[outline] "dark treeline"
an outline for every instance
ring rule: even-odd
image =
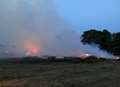
[[[94,63],[109,62],[119,62],[120,60],[119,59],[115,60],[117,59],[109,59],[103,58],[99,58],[95,56],[90,56],[85,58],[75,57],[64,57],[59,59],[55,56],[49,56],[45,59],[41,57],[27,57],[19,58],[5,59],[0,59],[0,64],[40,64],[38,63],[42,64],[55,63]]]
[[[120,56],[120,32],[114,33],[112,33],[107,30],[105,30],[101,31],[93,29],[91,30],[85,31],[82,36],[82,37],[81,41],[85,44],[90,44],[90,45],[94,44],[98,45],[100,49],[104,50],[113,54],[113,55]]]

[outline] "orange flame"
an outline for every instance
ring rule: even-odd
[[[39,47],[37,43],[36,45],[36,43],[32,41],[29,41],[25,43],[24,47],[26,56],[36,56],[40,51],[40,47]]]

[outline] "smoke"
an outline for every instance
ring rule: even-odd
[[[84,48],[84,52],[89,53],[87,54],[92,54],[94,56],[105,58],[115,58],[115,56],[110,53],[109,53],[106,51],[100,49],[99,46],[92,44],[94,45],[85,45]]]
[[[36,55],[47,55],[66,56],[78,56],[83,53],[88,53],[95,54],[95,55],[99,52],[101,52],[100,56],[101,55],[109,56],[110,55],[106,53],[99,50],[98,49],[97,47],[93,49],[92,47],[88,46],[84,46],[80,41],[80,36],[77,32],[73,31],[71,27],[62,20],[57,14],[55,10],[54,4],[53,4],[52,0],[0,0],[0,43],[5,46],[0,46],[3,49],[0,51],[2,56],[3,53],[2,52],[16,56],[24,56],[26,50],[24,46],[29,44],[30,43],[31,43],[37,46],[33,46],[39,48],[39,53]],[[87,48],[87,52],[86,50]]]

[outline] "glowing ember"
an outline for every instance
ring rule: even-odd
[[[86,57],[92,56],[89,54],[85,54]]]
[[[25,52],[26,56],[36,56],[39,52],[40,51],[38,45],[32,42],[28,42],[30,43],[26,43],[24,47],[25,49],[26,54]]]
[[[86,58],[92,55],[88,54],[81,54],[80,57],[82,58]]]
[[[30,56],[38,54],[38,49],[36,48],[29,48],[26,53],[27,56]]]

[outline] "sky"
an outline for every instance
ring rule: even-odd
[[[107,57],[111,55],[106,52],[100,50],[96,47],[88,46],[89,45],[85,46],[80,42],[80,33],[84,31],[92,28],[105,29],[110,29],[110,31],[114,32],[119,31],[119,26],[120,20],[119,16],[120,12],[119,3],[120,1],[116,0],[105,0],[107,1],[99,0],[101,1],[95,0],[89,0],[91,1],[85,0],[54,0],[0,0],[0,55],[3,56],[26,56],[30,55],[35,56],[47,55],[64,56],[79,56],[82,54],[91,54],[99,56],[103,56]]]
[[[63,18],[69,23],[75,27],[75,30],[80,31],[80,32],[83,31],[93,28],[98,29],[107,29],[111,31],[112,32],[116,32],[120,31],[120,0],[54,0],[55,2],[57,11],[62,18]]]

